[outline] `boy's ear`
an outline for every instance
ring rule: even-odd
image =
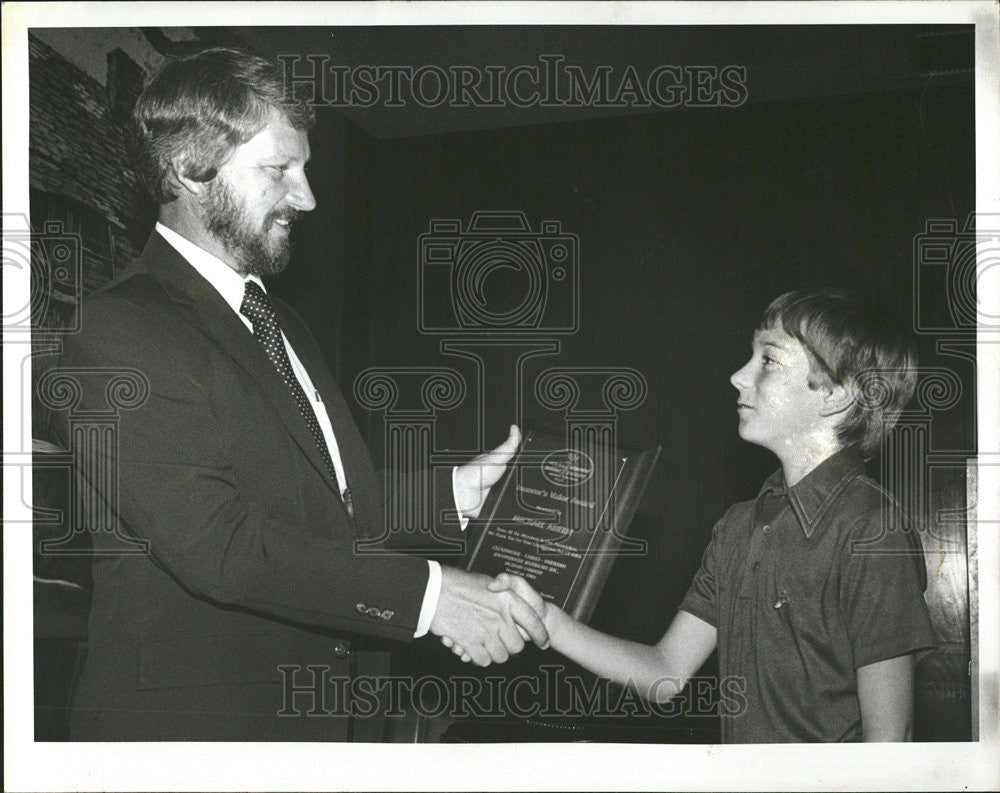
[[[852,407],[857,397],[856,389],[851,384],[835,384],[824,386],[824,397],[821,412],[822,416],[832,416],[846,412]]]

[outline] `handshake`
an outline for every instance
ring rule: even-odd
[[[521,577],[503,573],[492,579],[487,575],[465,572],[443,566],[441,596],[430,630],[463,661],[487,667],[491,662],[502,663],[521,651],[529,639],[542,649],[549,648],[550,635],[546,617],[552,618],[555,607],[546,604],[539,594]]]

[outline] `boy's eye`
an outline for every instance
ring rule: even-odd
[[[762,360],[765,366],[768,366],[778,364],[778,361],[770,356],[765,354],[766,355],[762,355]]]

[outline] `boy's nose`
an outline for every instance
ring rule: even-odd
[[[739,390],[742,391],[747,382],[746,376],[746,372],[749,366],[749,362],[732,374],[730,378],[730,383]]]

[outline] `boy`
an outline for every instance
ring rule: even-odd
[[[739,436],[774,452],[782,467],[765,482],[756,500],[735,504],[716,525],[697,574],[665,636],[652,647],[609,636],[583,625],[548,603],[545,619],[552,647],[597,674],[632,687],[647,698],[663,702],[677,694],[717,647],[720,679],[729,679],[744,693],[746,708],[721,718],[724,742],[839,741],[899,741],[911,739],[915,653],[933,647],[934,637],[922,595],[926,577],[918,540],[875,482],[864,475],[861,460],[871,458],[915,390],[915,354],[902,339],[888,332],[879,313],[842,290],[799,290],[780,296],[768,307],[753,340],[751,360],[730,378],[738,393]],[[862,377],[875,370],[883,388],[879,405],[862,393]],[[503,574],[490,586],[531,592],[524,579]]]

